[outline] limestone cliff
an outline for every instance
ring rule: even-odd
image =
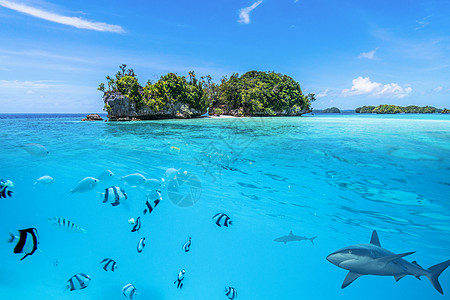
[[[178,102],[167,104],[165,108],[161,111],[155,111],[144,105],[138,105],[119,92],[110,92],[104,94],[104,99],[105,107],[108,113],[108,117],[109,121],[123,121],[146,120],[178,118],[183,118],[183,119],[195,117],[199,117],[202,113],[194,109],[189,108],[188,105]]]

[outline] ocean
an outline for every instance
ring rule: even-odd
[[[224,291],[226,287],[235,287],[239,299],[448,299],[450,292],[450,270],[444,271],[439,279],[445,294],[439,294],[424,276],[421,281],[409,275],[397,282],[392,277],[364,275],[343,290],[341,286],[347,272],[325,260],[328,254],[349,245],[369,243],[373,230],[377,230],[382,246],[395,253],[416,252],[404,258],[427,268],[450,258],[450,115],[347,115],[318,114],[300,117],[252,118],[221,118],[117,123],[80,121],[85,115],[55,114],[0,114],[0,177],[13,183],[11,197],[1,198],[0,225],[0,299],[126,299],[121,290],[128,283],[133,284],[138,293],[135,299],[228,299]],[[9,232],[18,235],[18,229],[36,228],[39,236],[38,250],[21,261],[24,254],[12,253],[17,242],[8,243]],[[128,196],[118,204],[103,203],[105,190],[113,186],[119,186]],[[67,289],[67,281],[78,272],[91,277],[87,288],[71,291]],[[86,230],[72,230],[53,224],[48,219],[62,217]],[[81,192],[70,192],[86,176],[101,179]],[[313,239],[283,243],[273,240],[291,233]],[[232,222],[228,227],[215,225],[217,213],[225,213]],[[100,261],[109,257],[117,263],[116,271],[105,271]],[[127,182],[122,177],[137,173],[145,177],[145,182]],[[145,201],[160,198],[160,203],[144,215]],[[141,228],[133,233],[129,219],[140,217]],[[176,285],[177,275],[183,268],[186,272],[181,290]],[[36,180],[45,175],[52,176],[53,183],[45,184]],[[137,244],[144,236],[147,243],[140,254],[137,250]],[[189,253],[182,249],[189,236],[192,242]],[[115,176],[102,176],[109,169]]]

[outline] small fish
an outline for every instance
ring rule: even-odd
[[[7,196],[11,197],[13,192],[14,191],[8,190],[9,187],[13,187],[14,185],[10,180],[4,181],[2,178],[0,181],[0,199],[2,198],[6,198]]]
[[[225,290],[225,295],[231,300],[235,299],[237,296],[237,290],[235,288],[231,287],[226,287]]]
[[[168,168],[165,172],[164,177],[168,180],[172,180],[176,178],[176,176],[181,169]]]
[[[71,221],[66,219],[62,217],[55,217],[51,218],[48,218],[48,221],[52,224],[61,229],[65,229],[66,230],[75,232],[86,233],[86,230],[78,226]]]
[[[145,237],[143,237],[143,239],[142,237],[138,243],[137,248],[137,252],[140,253],[141,253],[146,245],[145,241]]]
[[[71,191],[71,193],[81,192],[85,192],[92,189],[96,186],[99,181],[98,179],[91,177],[86,177],[79,182],[77,184]]]
[[[191,237],[189,237],[187,241],[183,246],[183,248],[184,252],[188,252],[190,251],[191,243]]]
[[[212,217],[216,220],[215,224],[220,227],[223,226],[227,227],[230,225],[232,225],[232,222],[230,218],[224,213],[218,213]]]
[[[150,179],[146,179],[145,184],[144,182],[143,187],[147,190],[160,190],[161,188],[161,181],[157,179],[151,178]]]
[[[54,181],[54,180],[51,176],[45,175],[41,177],[36,180],[34,184],[44,184],[48,185],[53,183]]]
[[[137,290],[134,286],[133,284],[129,283],[124,286],[122,290],[124,296],[130,299],[134,299],[135,296],[138,295],[138,291]]]
[[[91,277],[83,273],[78,273],[70,278],[67,282],[67,287],[70,291],[79,290],[87,288],[91,280]]]
[[[103,264],[103,268],[106,272],[107,271],[109,270],[113,272],[117,269],[117,265],[116,263],[113,259],[109,258],[105,258],[99,263],[102,264]]]
[[[116,206],[120,204],[120,201],[126,200],[127,199],[127,195],[124,190],[117,186],[112,186],[108,188],[106,188],[104,193],[101,194],[103,199],[102,203],[107,203],[107,202],[111,203],[112,206]]]
[[[139,173],[134,173],[122,177],[119,179],[123,181],[127,184],[131,186],[141,186],[145,184],[146,180],[147,180],[145,176]]]
[[[176,280],[174,281],[175,282],[173,283],[177,285],[178,286],[176,287],[181,289],[183,285],[182,280],[183,282],[184,278],[185,271],[183,268],[178,274],[178,276]]]
[[[97,176],[98,179],[103,182],[103,181],[107,181],[112,179],[115,176],[113,172],[109,170],[106,170],[104,171]]]
[[[44,157],[48,155],[49,154],[49,150],[48,152],[47,148],[40,144],[32,143],[28,143],[30,144],[25,144],[23,147],[23,149],[31,155],[39,157]]]
[[[54,267],[58,267],[59,263],[60,262],[56,259],[54,260],[53,261],[53,265]]]
[[[136,220],[136,222],[133,227],[131,231],[132,232],[138,232],[139,234],[139,231],[141,227],[140,215]]]
[[[28,256],[34,254],[38,247],[37,247],[39,243],[38,239],[39,239],[38,233],[36,228],[26,228],[28,229],[19,230],[19,237],[16,237],[14,234],[10,233],[10,238],[7,242],[12,243],[17,240],[17,243],[15,247],[13,252],[16,254],[21,253],[26,253],[21,259],[22,260]]]
[[[157,199],[152,202],[150,202],[147,200],[145,204],[146,206],[146,207],[143,212],[144,215],[148,213],[150,214],[159,203],[160,201],[161,200]]]
[[[180,148],[175,146],[171,146],[170,148],[170,152],[174,152],[179,153],[180,152]]]

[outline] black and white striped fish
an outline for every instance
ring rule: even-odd
[[[109,271],[108,270],[113,272],[117,269],[117,265],[115,261],[113,259],[109,258],[105,258],[99,263],[102,264],[103,264],[103,268],[105,271]]]
[[[191,237],[189,237],[187,241],[183,246],[183,248],[184,252],[188,252],[190,251],[191,241]]]
[[[142,237],[138,243],[137,248],[137,252],[140,253],[142,252],[146,244],[145,241],[145,237],[143,237],[143,239]]]
[[[108,188],[104,190],[106,191],[102,194],[103,201],[101,202],[105,203],[109,202],[112,206],[116,206],[120,204],[120,201],[126,200],[127,199],[127,195],[124,190],[117,186],[112,186]]]
[[[75,232],[86,233],[86,230],[78,226],[71,221],[66,219],[62,217],[54,217],[52,218],[48,218],[48,221],[52,224],[61,229],[62,229]]]
[[[157,191],[153,191],[151,195],[147,195],[147,199],[145,205],[146,207],[143,212],[144,215],[148,213],[150,214],[154,209],[160,202],[162,199],[161,194],[159,190],[155,190]]]
[[[10,233],[10,239],[7,241],[11,243],[18,241],[13,251],[15,254],[22,253],[26,254],[20,259],[23,260],[28,256],[34,254],[37,249],[38,243],[39,243],[38,239],[39,237],[36,228],[26,228],[28,229],[19,230],[19,237],[14,236],[14,234]]]
[[[7,189],[11,186],[13,186],[12,182],[10,180],[4,181],[2,178],[0,181],[0,199],[2,198],[6,198],[7,196],[11,197],[13,192],[13,191]]]
[[[227,227],[230,225],[232,225],[232,222],[230,218],[224,213],[218,213],[211,218],[216,220],[215,224],[220,227],[224,226]]]
[[[131,231],[132,232],[138,232],[139,234],[139,231],[141,227],[140,215],[136,220],[134,225]]]
[[[79,290],[87,288],[91,280],[91,277],[83,273],[78,273],[70,278],[67,283],[67,287],[70,291]]]
[[[135,296],[138,295],[138,291],[137,290],[134,286],[133,284],[129,283],[124,286],[122,290],[124,296],[130,299],[134,299]]]
[[[225,295],[231,300],[236,298],[237,296],[237,290],[235,288],[231,287],[226,287],[225,290]]]
[[[183,268],[178,274],[178,276],[176,280],[174,281],[175,282],[173,283],[177,285],[178,286],[176,287],[181,289],[183,285],[182,280],[183,282],[184,278],[185,271]]]

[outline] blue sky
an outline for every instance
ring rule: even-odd
[[[122,62],[134,69],[143,85],[148,79],[155,80],[170,71],[186,76],[189,70],[195,70],[198,75],[211,75],[217,83],[224,76],[235,72],[242,74],[250,70],[273,71],[287,74],[299,82],[304,93],[314,92],[318,98],[313,107],[319,110],[333,105],[345,110],[364,105],[392,104],[403,105],[430,105],[450,108],[450,0],[369,1],[349,0],[218,0],[210,1],[138,0],[134,1],[0,0],[0,112],[102,112],[102,93],[95,90],[107,75],[114,75]]]

